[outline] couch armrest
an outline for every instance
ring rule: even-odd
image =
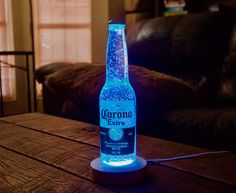
[[[39,83],[43,83],[45,81],[45,77],[48,75],[53,73],[59,70],[73,65],[72,63],[64,62],[55,62],[57,63],[53,63],[41,66],[38,68],[37,69],[35,73],[35,77],[36,79]]]

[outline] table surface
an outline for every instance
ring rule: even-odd
[[[96,184],[91,177],[90,162],[99,156],[99,130],[98,126],[76,121],[53,116],[39,113],[29,113],[1,118],[0,119],[0,193],[31,192],[40,192],[45,193],[50,192],[91,192],[95,193],[100,192],[105,193],[112,192],[144,193],[149,192],[168,193],[172,192],[213,193],[223,192],[227,193],[236,192],[236,157],[233,153],[229,153],[185,160],[181,160],[152,165],[148,165],[147,169],[148,175],[146,180],[137,184],[121,186],[116,186]],[[196,153],[208,151],[207,150],[163,140],[144,136],[137,136],[137,150],[139,155],[147,159],[156,158],[163,158]]]

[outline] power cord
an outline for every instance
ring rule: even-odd
[[[160,163],[173,161],[185,159],[195,158],[207,155],[221,154],[228,153],[232,153],[229,151],[211,151],[207,152],[204,152],[195,154],[180,156],[172,157],[168,158],[154,159],[148,159],[146,160],[148,164],[158,164]]]

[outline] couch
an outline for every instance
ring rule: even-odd
[[[137,133],[187,144],[211,149],[236,151],[236,29],[234,12],[223,7],[222,11],[215,13],[190,14],[185,16],[159,17],[140,21],[129,27],[127,34],[127,42],[128,46],[130,79],[136,93],[137,101]],[[105,65],[78,63],[58,62],[45,65],[36,70],[36,78],[43,86],[43,96],[44,112],[55,115],[95,124],[99,124],[98,103],[99,93],[105,80]]]

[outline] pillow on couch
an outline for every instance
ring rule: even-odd
[[[146,129],[148,124],[153,127],[155,124],[155,118],[163,112],[172,109],[188,106],[192,106],[197,103],[198,96],[196,90],[187,83],[179,79],[141,67],[130,65],[129,68],[131,83],[136,93],[137,101],[137,113],[139,128],[142,124]],[[97,124],[98,122],[98,110],[99,94],[105,81],[105,65],[78,64],[76,65],[71,65],[51,74],[46,77],[45,85],[54,93],[63,97],[65,101],[63,109],[64,113],[79,120]]]

